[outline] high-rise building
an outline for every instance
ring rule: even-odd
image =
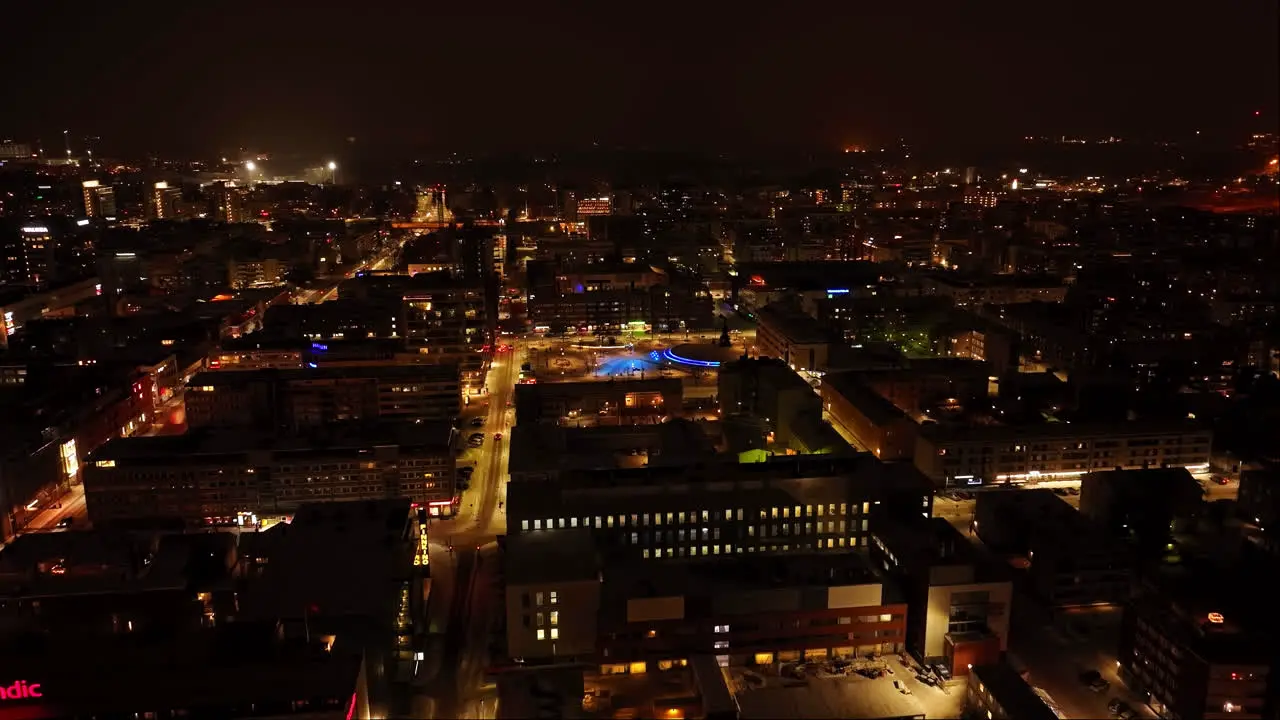
[[[581,219],[585,217],[601,215],[610,215],[612,212],[612,201],[610,197],[606,196],[600,197],[592,197],[577,199],[576,206],[577,219]]]
[[[56,242],[48,227],[34,224],[21,227],[21,234],[19,263],[14,264],[21,268],[21,276],[13,279],[22,284],[36,286],[41,286],[50,282],[54,274]]]
[[[116,204],[114,190],[111,186],[102,185],[98,180],[86,180],[82,184],[84,203],[84,209],[86,216],[92,218],[113,219],[116,214]]]
[[[231,223],[244,222],[246,218],[244,196],[244,189],[237,186],[233,183],[220,182],[214,184],[211,188],[213,202],[215,210],[214,217],[218,220]]]
[[[181,198],[181,192],[180,188],[170,187],[166,181],[155,182],[151,195],[149,206],[149,216],[153,219],[172,219],[178,215],[178,204]]]

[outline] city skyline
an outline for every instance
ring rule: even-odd
[[[1266,125],[1277,114],[1277,13],[1274,4],[1232,4],[1205,12],[1201,3],[1074,3],[1067,14],[1003,2],[964,7],[920,3],[912,8],[843,8],[800,16],[766,12],[732,15],[723,9],[655,4],[628,15],[584,4],[483,15],[459,9],[379,8],[361,13],[278,2],[266,8],[228,2],[217,11],[148,3],[102,9],[44,3],[11,9],[12,26],[27,29],[0,53],[6,66],[20,68],[0,117],[0,134],[62,151],[62,131],[103,138],[104,151],[120,154],[209,152],[212,148],[267,147],[288,152],[335,152],[351,139],[374,152],[399,148],[496,152],[545,147],[629,146],[678,149],[821,148],[887,144],[903,136],[919,144],[988,145],[1027,135],[1117,135],[1142,139],[1230,138]]]

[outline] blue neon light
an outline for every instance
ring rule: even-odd
[[[846,294],[850,293],[850,289],[829,289],[826,291],[828,295],[835,295]]]
[[[312,343],[311,348],[313,352],[323,353],[328,351],[328,347],[326,344],[318,343]]]
[[[318,367],[316,363],[312,362],[309,362],[308,365],[309,368],[313,368],[313,369]]]
[[[717,368],[722,364],[717,361],[707,361],[685,358],[675,354],[669,349],[665,349],[662,354],[665,359],[678,364],[700,367]]]

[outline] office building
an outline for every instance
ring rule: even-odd
[[[789,451],[802,454],[848,450],[848,445],[822,418],[822,401],[812,386],[780,360],[772,358],[743,358],[720,366],[717,374],[718,398],[726,420],[747,417],[763,421],[765,428],[772,437],[768,443],[778,452]]]
[[[230,373],[212,371],[198,374],[190,380],[185,400],[188,424],[193,428],[250,426],[266,429],[315,427],[332,422],[384,419],[451,421],[461,413],[461,395],[457,367],[450,364],[405,365],[386,363],[353,366],[309,364],[303,369],[264,369]]]
[[[117,210],[114,189],[110,186],[103,185],[97,180],[86,180],[82,184],[85,217],[92,218],[110,220],[115,218]]]
[[[446,423],[387,422],[374,424],[330,425],[306,434],[268,438],[245,428],[193,430],[183,435],[119,438],[93,452],[83,474],[89,518],[96,524],[125,520],[176,518],[193,525],[257,524],[258,519],[291,515],[302,503],[401,498],[435,509],[435,514],[450,515],[454,506],[454,443],[456,430]]]
[[[873,513],[869,552],[873,564],[895,580],[906,596],[908,620],[905,630],[907,649],[924,663],[943,663],[956,676],[967,674],[969,667],[998,661],[1007,649],[1013,593],[1011,576],[998,561],[976,548],[943,518],[882,518]]]
[[[1034,425],[994,425],[970,426],[939,424],[922,426],[915,452],[915,465],[940,487],[1003,484],[1034,484],[1043,480],[1075,479],[1095,470],[1185,467],[1196,470],[1208,467],[1212,432],[1193,423],[1136,421],[1115,423],[1046,423]]]
[[[661,564],[602,562],[595,553],[590,531],[581,528],[512,537],[506,552],[508,649],[512,656],[528,662],[568,660],[598,664],[601,674],[636,674],[685,667],[697,656],[715,657],[719,665],[758,665],[843,658],[901,650],[907,609],[856,554],[804,554],[747,559],[735,556],[688,559]]]
[[[895,513],[929,513],[933,502],[930,486],[910,465],[881,463],[869,455],[846,457],[811,455],[740,464],[731,456],[693,466],[561,470],[538,479],[533,474],[508,486],[508,534],[590,527],[598,545],[629,558],[652,560],[725,555],[822,551],[839,552],[866,546],[871,508],[879,503]]]

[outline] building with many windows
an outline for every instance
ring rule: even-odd
[[[404,365],[387,362],[363,365],[322,365],[309,361],[306,368],[298,369],[272,368],[229,373],[213,371],[198,374],[189,381],[185,400],[187,421],[191,428],[249,426],[269,429],[311,427],[333,422],[376,419],[449,420],[460,416],[461,398],[458,368],[451,364]]]
[[[607,561],[596,552],[591,530],[580,528],[513,536],[506,547],[508,649],[512,657],[528,662],[568,660],[598,664],[602,674],[637,674],[686,666],[698,655],[714,656],[721,665],[756,665],[819,660],[901,650],[907,608],[857,553],[806,553],[748,558],[736,555],[690,558],[659,564],[636,561]]]
[[[1190,720],[1204,718],[1273,718],[1280,709],[1280,681],[1276,672],[1280,668],[1273,642],[1261,640],[1268,635],[1276,638],[1272,610],[1246,589],[1251,579],[1232,573],[1221,576],[1192,574],[1160,587],[1147,587],[1124,608],[1118,657],[1121,677],[1162,717]]]
[[[436,510],[433,514],[451,514],[454,503],[454,444],[456,430],[447,423],[396,422],[347,426],[330,425],[311,434],[269,439],[246,429],[193,431],[183,435],[114,439],[93,453],[84,470],[86,503],[93,522],[163,518],[179,518],[190,524],[244,524],[263,517],[289,515],[302,503],[404,498]]]
[[[867,546],[871,509],[879,504],[894,515],[932,512],[931,485],[911,465],[881,463],[868,454],[849,457],[796,456],[740,465],[734,457],[720,456],[694,466],[560,470],[542,475],[526,473],[523,480],[508,485],[508,533],[514,535],[584,527],[591,530],[599,548],[633,559],[664,559],[726,555],[838,551]]]
[[[1213,432],[1190,422],[1138,422],[1123,423],[1047,423],[1035,425],[987,425],[977,426],[938,424],[921,427],[915,454],[915,465],[940,487],[1003,484],[1033,484],[1042,480],[1077,479],[1093,470],[1136,469],[1170,467],[1207,468]]]
[[[1001,662],[974,666],[969,674],[966,690],[965,708],[971,717],[993,720],[1056,720],[1060,717],[1028,683],[1007,663]]]

